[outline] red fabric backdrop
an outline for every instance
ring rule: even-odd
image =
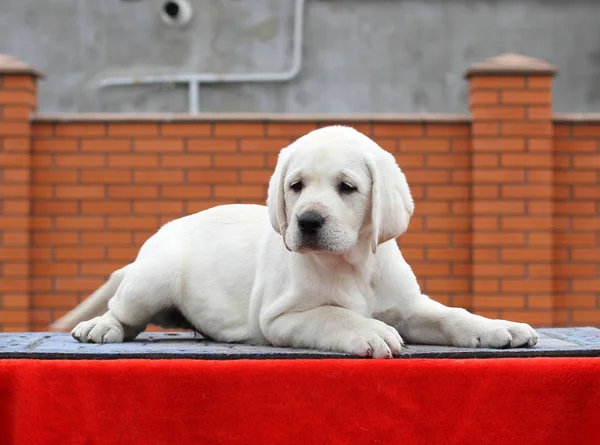
[[[434,360],[421,359],[373,360],[291,360],[221,361],[162,360],[67,361],[0,360],[0,445],[71,444],[259,444],[509,444],[600,444],[600,358],[533,358],[528,359]]]

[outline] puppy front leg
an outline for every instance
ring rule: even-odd
[[[408,316],[395,324],[403,337],[410,343],[443,345],[452,346],[478,348],[510,348],[527,346],[531,347],[537,343],[538,335],[532,327],[524,323],[519,323],[502,320],[489,319],[469,312],[464,309],[448,307],[437,302],[424,295],[420,295],[410,304],[410,308],[403,308]]]
[[[391,358],[393,354],[399,353],[403,342],[396,329],[378,320],[366,318],[347,309],[335,306],[321,306],[316,308],[300,311],[296,308],[292,308],[285,311],[278,310],[275,306],[270,308],[262,314],[260,321],[261,330],[269,342],[276,346],[314,349],[350,353],[364,357],[383,358]]]

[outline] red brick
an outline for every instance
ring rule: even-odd
[[[4,105],[2,108],[2,116],[3,120],[7,121],[18,120],[29,120],[32,113],[31,106],[18,106]]]
[[[596,186],[578,186],[573,189],[573,194],[576,199],[589,199],[598,198],[600,195],[600,184]],[[583,174],[588,172],[578,172],[576,173]]]
[[[161,136],[171,136],[183,138],[198,136],[211,136],[211,123],[206,123],[195,122],[191,123],[162,123],[160,127]]]
[[[3,213],[6,215],[16,214],[23,215],[28,215],[30,211],[30,201],[18,200],[4,200],[3,205]]]
[[[487,295],[484,297],[477,299],[477,307],[482,309],[497,308],[502,309],[507,308],[516,309],[525,308],[525,298],[521,296],[497,295]]]
[[[50,294],[35,294],[33,297],[33,303],[34,307],[39,308],[55,308],[62,307],[72,309],[78,302],[77,296],[74,294],[58,294],[52,293]]]
[[[85,153],[88,152],[112,153],[127,152],[131,151],[131,142],[129,139],[109,138],[104,138],[100,139],[81,139],[81,151]]]
[[[123,245],[131,246],[132,236],[130,232],[121,232],[112,230],[110,231],[99,231],[81,232],[81,241],[82,245],[97,246],[103,246],[108,245],[112,246]]]
[[[402,169],[409,169],[415,167],[423,167],[425,164],[425,155],[418,155],[410,154],[412,155],[403,154],[398,156],[395,156],[395,160]],[[428,156],[427,159],[431,159],[432,156]],[[446,157],[442,159],[447,159]]]
[[[500,187],[497,185],[479,185],[472,189],[472,197],[476,199],[494,199],[499,197],[500,193]]]
[[[132,177],[132,172],[128,171],[108,169],[102,170],[83,170],[80,172],[81,182],[88,184],[127,184],[131,183]]]
[[[30,160],[28,156],[21,154],[8,153],[4,153],[0,152],[0,168],[21,167],[29,167]]]
[[[446,186],[430,186],[427,188],[428,192],[428,196],[430,196],[435,199],[456,199],[463,196],[468,196],[469,192],[469,187],[463,186],[448,185]]]
[[[214,155],[214,166],[217,167],[264,167],[264,157],[261,155]]]
[[[68,232],[64,231],[56,232],[58,231],[53,231],[49,232],[34,232],[32,237],[33,241],[33,244],[40,246],[70,246],[79,244],[79,232],[75,231]]]
[[[110,123],[108,126],[108,134],[111,136],[130,136],[134,137],[139,136],[158,136],[158,125],[154,123]]]
[[[552,136],[552,127],[549,123],[545,122],[503,122],[501,130],[502,134],[511,136],[515,135],[524,136]]]
[[[475,200],[472,204],[472,210],[474,215],[497,215],[501,214],[505,215],[510,214],[523,214],[525,211],[525,201],[513,200],[495,199],[497,200]]]
[[[410,185],[415,184],[439,184],[441,183],[446,184],[450,183],[450,171],[429,170],[425,170],[416,175],[412,175],[409,179]],[[271,172],[268,173],[271,174]]]
[[[487,120],[514,121],[524,120],[525,116],[525,107],[521,106],[505,106],[500,105],[496,106],[479,106],[470,108],[474,119],[478,121]]]
[[[103,282],[103,280],[99,278],[86,278],[78,277],[72,278],[58,277],[55,281],[55,289],[60,292],[61,291],[86,291],[91,292],[100,286]]]
[[[530,91],[524,90],[520,91],[516,90],[517,91],[501,91],[501,102],[504,104],[550,104],[552,101],[552,95],[550,90],[544,91]]]
[[[474,183],[499,183],[503,184],[512,183],[523,183],[525,179],[525,172],[521,170],[512,170],[504,168],[497,168],[495,169],[475,169],[472,173]]]
[[[265,125],[261,122],[244,123],[216,122],[214,125],[214,135],[218,137],[224,136],[224,137],[247,136],[264,136],[265,132]]]
[[[551,217],[539,217],[529,216],[521,217],[503,216],[501,222],[501,228],[504,230],[551,230],[553,227],[553,221]]]
[[[91,155],[87,154],[73,155],[67,155],[63,154],[55,158],[55,165],[59,167],[76,167],[80,168],[91,167],[101,167],[105,165],[105,157],[102,155]]]
[[[559,152],[572,153],[592,153],[596,152],[597,141],[593,139],[582,139],[562,140],[554,140],[554,149]]]
[[[497,90],[495,89],[525,88],[525,76],[485,75],[486,76],[476,75],[471,78],[469,86],[470,90],[485,89],[490,89]]]
[[[500,96],[499,91],[474,91],[469,94],[469,106],[472,107],[479,105],[485,105],[498,104]]]
[[[548,261],[552,260],[552,253],[549,249],[541,248],[530,248],[515,249],[509,248],[502,249],[501,253],[501,257],[503,261],[518,261],[522,262],[527,261]]]
[[[528,106],[527,109],[527,120],[552,120],[553,114],[551,106]]]
[[[554,188],[550,185],[528,185],[524,186],[520,185],[502,185],[502,194],[503,198],[552,198],[554,195]]]
[[[527,84],[527,88],[542,89],[551,89],[553,80],[552,76],[548,75],[529,75],[526,80]]]
[[[196,185],[192,186],[162,186],[161,196],[164,198],[186,199],[187,198],[195,199],[202,198],[207,198],[211,196],[211,191],[209,186],[203,186]]]
[[[290,144],[288,139],[274,138],[272,139],[242,139],[240,142],[240,148],[241,152],[275,152],[277,153]]]
[[[62,276],[77,275],[78,273],[78,266],[77,262],[33,262],[32,273],[37,276],[49,276],[64,275]]]
[[[76,217],[68,216],[62,216],[60,217],[56,217],[54,221],[54,227],[60,230],[67,229],[85,230],[96,229],[100,229],[104,227],[104,217],[80,216]]]
[[[216,198],[261,198],[265,196],[265,187],[257,186],[242,185],[236,186],[222,186],[216,185],[214,192]]]
[[[452,231],[464,229],[468,228],[469,222],[469,218],[462,216],[450,216],[446,217],[438,216],[429,216],[427,219],[427,230],[436,230]]]
[[[134,172],[134,182],[144,184],[154,184],[177,183],[182,183],[184,178],[184,172],[176,170],[160,170],[156,171],[152,170],[142,170]]]
[[[35,95],[30,92],[26,91],[16,91],[0,90],[0,105],[26,105],[30,107],[35,106],[36,100]]]
[[[501,155],[501,164],[505,167],[528,167],[549,168],[553,166],[553,157],[545,154],[531,153],[523,153],[521,154],[505,154]]]
[[[572,320],[575,325],[579,325],[596,324],[600,323],[600,309],[592,310],[587,309],[583,310],[574,310],[572,313]]]
[[[273,173],[271,170],[245,170],[240,172],[241,178],[241,183],[256,184],[268,184],[271,177]]]
[[[29,152],[32,140],[30,138],[20,137],[15,138],[4,138],[1,144],[2,151],[9,152]]]
[[[108,227],[110,230],[117,229],[115,230],[124,229],[136,230],[139,229],[158,229],[159,227],[156,217],[128,216],[108,216]]]
[[[500,155],[496,154],[480,153],[474,153],[472,157],[472,165],[477,169],[484,167],[492,167],[497,168],[499,164]]]
[[[127,167],[132,168],[153,167],[157,167],[159,163],[159,159],[158,155],[144,155],[136,154],[128,155],[112,154],[108,156],[108,167],[112,168],[115,167]]]
[[[33,177],[33,181],[36,183],[65,184],[72,183],[76,183],[78,180],[78,172],[73,170],[56,170],[36,169],[32,171]]]
[[[76,247],[54,247],[54,260],[76,260],[80,261],[89,260],[99,260],[104,259],[105,254],[104,247],[97,247],[80,246]]]
[[[238,171],[234,170],[201,170],[195,169],[187,172],[187,179],[188,183],[214,184],[223,183],[236,183],[238,180]],[[240,174],[249,173],[254,173],[251,171],[245,171]]]
[[[29,122],[22,123],[20,122],[0,122],[0,136],[28,136],[30,133],[30,127]]]
[[[573,136],[600,136],[600,124],[575,124],[572,128]]]
[[[50,136],[54,135],[54,124],[46,123],[40,123],[33,121],[32,124],[32,134],[33,138]]]
[[[29,299],[26,294],[9,294],[5,293],[2,297],[1,302],[2,300],[2,307],[0,311],[7,309],[28,309],[30,305]],[[10,332],[9,330],[4,332]]]
[[[212,152],[216,153],[231,152],[236,152],[238,147],[238,141],[235,139],[189,139],[187,142],[187,148],[188,152],[200,152],[207,153]]]
[[[136,139],[133,146],[135,152],[159,152],[164,153],[183,152],[184,148],[183,140],[179,139]]]
[[[590,169],[600,169],[600,155],[590,155],[588,156],[580,155],[573,159],[575,168]]]
[[[55,198],[80,199],[101,198],[105,198],[105,193],[104,186],[96,185],[82,185],[74,186],[60,185],[55,186]]]
[[[113,200],[103,201],[98,201],[90,200],[81,202],[81,213],[85,215],[108,215],[129,214],[131,209],[131,205],[129,201],[117,201]]]
[[[373,127],[373,136],[377,137],[384,136],[382,137],[391,136],[407,137],[414,136],[423,136],[425,133],[425,124],[414,124],[392,123],[375,123]]]
[[[445,136],[455,138],[466,138],[470,137],[471,128],[469,124],[461,123],[444,124],[442,123],[430,123],[426,125],[426,133],[428,137]]]
[[[12,168],[10,169],[4,169],[3,174],[3,183],[29,183],[30,181],[31,172],[29,168]]]
[[[199,155],[184,154],[180,155],[162,155],[160,165],[164,167],[186,167],[190,168],[199,167],[205,167],[210,166],[211,160],[209,155]]]
[[[406,153],[410,153],[414,152],[419,153],[446,152],[450,152],[450,144],[449,140],[441,139],[423,139],[421,140],[417,139],[413,140],[408,139],[400,141],[398,145],[398,152],[403,154]]]
[[[3,73],[2,80],[1,79],[3,89],[22,89],[31,91],[36,92],[36,80],[34,76],[30,74],[9,74]]]
[[[525,241],[525,234],[520,232],[496,232],[498,233],[490,232],[487,233],[483,232],[475,232],[473,235],[473,244],[481,246],[517,246],[524,245]]]
[[[555,183],[564,184],[591,184],[596,183],[597,177],[597,171],[563,170],[558,170],[554,172],[554,179]],[[578,185],[574,190],[575,197],[578,198],[577,194],[586,194],[585,190],[595,193],[596,187],[592,186],[591,187]]]
[[[136,201],[133,206],[133,211],[135,214],[152,215],[173,215],[184,216],[184,202],[179,200],[175,201],[155,200],[157,201]]]
[[[500,134],[500,127],[499,123],[495,122],[483,122],[477,121],[472,123],[472,133],[474,137],[481,136],[496,136]]]
[[[108,197],[111,199],[129,199],[152,198],[156,198],[158,195],[158,186],[154,185],[143,185],[145,186],[137,185],[131,185],[123,186],[110,185],[108,188]]]
[[[55,125],[54,130],[54,134],[57,136],[66,136],[73,137],[86,136],[104,136],[106,133],[106,128],[105,124],[101,123],[60,123]]]

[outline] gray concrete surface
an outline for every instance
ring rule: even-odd
[[[118,344],[83,344],[76,341],[68,334],[36,333],[0,333],[0,358],[61,359],[115,359],[124,358],[175,359],[179,358],[224,360],[239,359],[354,358],[358,358],[349,354],[328,353],[321,351],[215,343],[206,341],[192,333],[142,333],[135,341]],[[496,358],[519,357],[600,357],[600,330],[595,328],[559,328],[557,329],[539,329],[540,339],[536,347],[497,350],[484,348],[476,349],[414,345],[409,345],[404,348],[398,358]]]
[[[307,0],[304,50],[305,64],[298,78],[287,84],[211,85],[201,87],[201,111],[226,112],[352,113],[357,112],[466,112],[466,83],[462,76],[469,64],[510,51],[544,59],[560,69],[555,88],[555,112],[600,112],[600,0]],[[99,96],[95,82],[107,76],[190,71],[243,72],[284,70],[290,63],[293,0],[191,0],[196,14],[186,29],[169,28],[159,20],[160,0],[0,0],[0,51],[21,58],[47,74],[40,87],[40,112],[123,111],[181,112],[187,110],[185,87],[169,85],[112,88]]]

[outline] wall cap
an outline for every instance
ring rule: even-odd
[[[248,113],[204,113],[197,115],[193,115],[182,113],[62,113],[58,114],[37,114],[32,117],[32,121],[42,123],[99,122],[199,122],[222,121],[238,122],[242,121],[251,122],[333,122],[337,123],[352,122],[366,122],[431,123],[448,123],[463,124],[471,122],[471,117],[467,114],[433,114],[429,113],[385,114],[312,114]]]
[[[527,74],[548,75],[554,76],[557,71],[556,67],[540,59],[535,58],[513,53],[507,53],[499,56],[486,59],[482,62],[471,65],[465,73],[465,77],[468,78],[474,75],[523,75]]]
[[[10,55],[6,54],[0,54],[0,74],[29,74],[35,77],[40,78],[46,77],[43,74],[24,62]]]

